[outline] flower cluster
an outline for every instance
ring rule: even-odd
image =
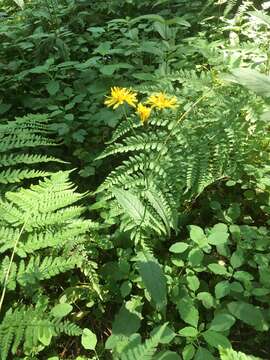
[[[108,96],[104,103],[107,107],[113,106],[113,109],[115,109],[126,102],[127,103],[132,107],[136,107],[137,100],[136,98],[137,94],[125,88],[116,87],[112,87],[114,88],[111,88],[111,96]]]
[[[137,93],[133,92],[133,91],[126,88],[112,87],[110,96],[106,96],[106,100],[104,102],[105,106],[112,107],[115,109],[126,102],[129,105],[135,108],[138,115],[142,123],[145,124],[150,116],[152,109],[156,109],[160,110],[168,108],[175,108],[177,105],[177,99],[175,96],[171,97],[167,96],[165,93],[161,92],[154,94],[150,95],[148,99],[143,103],[138,103],[137,97]]]

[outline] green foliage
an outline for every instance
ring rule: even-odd
[[[0,116],[0,282],[0,359],[34,359],[92,359],[214,360],[219,359],[267,359],[269,355],[270,258],[269,245],[270,184],[269,143],[269,5],[267,1],[201,0],[190,2],[183,0],[76,1],[72,0],[21,1],[3,0],[0,11]],[[126,88],[137,93],[137,101],[147,105],[151,115],[146,119],[140,116],[139,108],[128,107],[119,97],[119,107],[114,111],[104,107],[104,99],[112,86]],[[150,95],[163,92],[169,99],[168,105],[145,104]]]
[[[38,177],[46,178],[26,188],[20,187],[4,192],[0,201],[0,227],[1,261],[0,276],[2,288],[1,299],[1,308],[6,310],[0,327],[1,351],[1,359],[7,359],[10,350],[14,356],[20,348],[26,354],[37,354],[45,347],[50,345],[52,337],[58,336],[63,333],[72,336],[79,336],[82,331],[79,326],[69,320],[61,321],[72,309],[70,304],[60,304],[53,308],[51,314],[47,311],[49,298],[45,297],[45,286],[41,283],[77,268],[84,274],[91,267],[85,245],[88,240],[87,249],[91,249],[89,231],[97,228],[91,220],[85,220],[80,216],[85,209],[80,205],[74,205],[87,194],[76,194],[74,186],[69,180],[70,171],[60,172],[41,172],[25,169],[21,179],[28,179]],[[32,115],[0,126],[2,137],[1,149],[3,153],[1,160],[1,165],[8,166],[4,183],[12,183],[19,180],[14,176],[21,170],[13,170],[11,166],[23,164],[38,164],[49,161],[57,161],[53,156],[28,154],[25,149],[31,147],[54,145],[55,143],[46,136],[49,132],[45,123],[46,116]],[[32,299],[37,307],[22,305]],[[4,300],[9,306],[8,310],[6,305],[2,306]],[[20,296],[20,302],[16,303],[17,296]],[[90,280],[95,282],[96,275]],[[43,298],[43,305],[38,305]],[[94,267],[90,273],[95,273]],[[25,153],[18,153],[22,149]],[[17,152],[14,156],[11,151]]]
[[[5,316],[0,326],[1,354],[1,359],[6,359],[10,349],[12,354],[16,354],[19,347],[23,344],[23,349],[25,353],[39,352],[42,347],[50,345],[52,337],[64,333],[70,336],[77,336],[81,334],[82,330],[77,325],[73,324],[67,320],[63,321],[52,317],[50,314],[46,313],[44,308],[40,307],[35,309],[20,307],[12,311],[12,309],[6,312]]]
[[[30,153],[30,149],[41,147],[55,146],[56,142],[52,140],[49,136],[51,133],[48,123],[48,117],[45,115],[29,115],[0,125],[0,134],[1,138],[0,153],[0,165],[1,169],[0,174],[0,183],[4,184],[17,183],[25,179],[32,179],[36,177],[44,177],[50,175],[51,172],[32,168],[30,166],[50,162],[63,162],[51,156]],[[27,165],[26,170],[22,167]]]
[[[233,351],[235,350],[229,349],[221,349],[220,352],[221,360],[258,360],[260,359],[253,356],[245,355],[244,353]]]

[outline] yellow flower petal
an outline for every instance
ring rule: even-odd
[[[177,99],[175,96],[171,97],[168,97],[165,93],[159,92],[161,93],[154,94],[150,96],[146,102],[146,104],[152,105],[151,106],[152,108],[156,108],[160,110],[162,109],[169,108],[175,108],[177,105]]]
[[[138,114],[140,118],[142,123],[144,124],[148,121],[147,120],[150,116],[151,112],[151,108],[146,106],[141,103],[139,103],[137,107],[137,114]]]
[[[108,107],[113,107],[113,109],[115,109],[119,106],[124,104],[125,101],[128,104],[133,107],[136,107],[137,98],[136,97],[137,94],[126,88],[114,87],[112,87],[110,96],[105,97],[107,98],[104,102],[104,104]]]

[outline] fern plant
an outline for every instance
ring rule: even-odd
[[[214,78],[196,77],[196,83],[203,82],[202,86],[197,87],[195,92],[190,76],[185,80],[182,73],[178,81],[182,83],[183,88],[177,92],[181,105],[178,111],[164,110],[162,113],[154,110],[146,126],[139,124],[139,120],[134,116],[124,120],[116,130],[112,140],[100,158],[118,155],[123,157],[122,161],[108,176],[98,190],[108,198],[115,196],[121,206],[120,213],[127,230],[132,230],[133,235],[138,235],[138,227],[145,232],[145,227],[152,228],[152,233],[167,236],[170,228],[177,230],[177,212],[185,203],[197,197],[208,186],[222,179],[233,178],[237,180],[244,171],[244,165],[260,156],[259,142],[262,138],[267,125],[260,117],[263,107],[263,101],[253,96],[249,97],[250,101],[247,106],[247,93],[244,89],[233,87],[226,83],[221,83]],[[141,210],[141,221],[134,221],[123,204],[123,196],[130,198],[130,206]],[[119,201],[119,188],[126,190]],[[115,211],[115,216],[119,216],[119,212]],[[146,219],[151,219],[151,221],[142,221]]]
[[[52,173],[48,171],[42,171],[33,167],[36,165],[49,162],[55,162],[64,163],[64,162],[52,156],[42,155],[37,152],[36,148],[54,146],[58,144],[52,139],[52,132],[48,124],[49,120],[47,115],[28,115],[0,125],[0,184],[8,184],[17,183],[26,179],[30,179],[49,176]],[[31,148],[33,152],[29,152]]]
[[[249,355],[247,355],[241,352],[237,352],[232,349],[220,349],[220,359],[223,360],[260,360],[259,358]]]
[[[0,160],[0,164],[8,169],[2,171],[1,181],[6,184],[14,183],[24,179],[33,181],[38,177],[43,178],[37,183],[23,187],[14,185],[2,193],[0,200],[0,273],[1,290],[0,307],[2,321],[0,325],[1,359],[5,360],[10,352],[14,355],[19,351],[28,354],[38,354],[44,347],[49,345],[52,338],[62,333],[73,336],[81,334],[81,329],[75,324],[66,320],[59,319],[49,307],[48,302],[54,303],[58,301],[46,288],[49,280],[60,275],[63,283],[70,269],[79,271],[82,278],[89,281],[94,293],[99,293],[98,280],[95,269],[95,263],[88,257],[94,247],[92,235],[97,227],[91,220],[84,220],[81,215],[86,208],[76,203],[84,198],[87,194],[79,194],[69,180],[70,171],[51,172],[29,169],[28,166],[51,161],[60,161],[48,155],[29,154],[26,148],[55,145],[54,141],[49,138],[50,132],[46,124],[47,116],[31,115],[0,126],[2,141],[0,147],[3,154]],[[45,299],[47,304],[46,309],[40,305]],[[27,167],[23,171],[21,168],[22,163]],[[68,303],[63,305],[73,309]],[[16,165],[16,169],[11,168]]]

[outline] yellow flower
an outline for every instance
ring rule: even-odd
[[[137,114],[138,114],[140,118],[142,123],[145,124],[151,113],[151,108],[143,105],[142,103],[139,103],[137,107]]]
[[[162,109],[169,108],[173,108],[177,106],[177,99],[175,96],[171,97],[165,96],[167,95],[161,92],[160,93],[154,94],[150,96],[146,102],[148,104],[150,104],[152,108]]]
[[[136,107],[136,103],[137,101],[136,96],[137,94],[126,88],[115,87],[111,87],[111,95],[106,97],[108,98],[104,101],[105,105],[109,107],[113,106],[113,109],[115,109],[119,106],[123,104],[124,104],[124,102],[128,103],[131,107]]]

